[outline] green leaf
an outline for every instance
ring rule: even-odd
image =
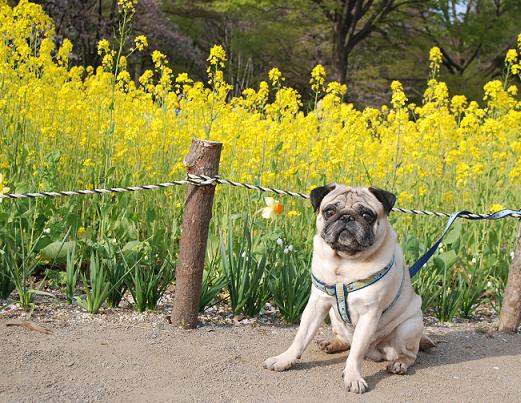
[[[76,241],[69,241],[65,242],[61,241],[55,241],[45,247],[45,248],[41,249],[41,254],[45,257],[52,260],[57,260],[66,259],[67,255],[73,251],[76,245]]]

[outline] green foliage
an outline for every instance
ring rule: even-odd
[[[0,248],[0,299],[7,299],[11,293],[15,288],[15,284],[11,276],[11,271],[10,271],[6,261],[6,251]]]
[[[66,273],[62,272],[61,270],[49,268],[45,270],[45,277],[50,286],[54,288],[61,288],[66,282]]]
[[[107,268],[107,280],[111,286],[107,298],[107,303],[109,307],[117,307],[122,299],[127,287],[125,280],[127,275],[127,271],[126,266],[122,261],[117,259],[114,255],[111,259],[104,259],[104,263],[106,264]]]
[[[417,291],[423,300],[423,309],[431,309],[440,321],[452,321],[456,316],[471,317],[480,302],[487,302],[496,307],[497,312],[500,308],[500,303],[510,264],[510,253],[497,253],[506,246],[500,235],[502,226],[498,223],[464,223],[459,219],[444,240],[438,252],[432,259],[418,274],[413,283]],[[421,247],[418,241],[413,235],[406,240],[404,247],[406,253],[413,262],[427,247]]]
[[[219,253],[219,240],[212,237],[209,238],[207,249],[207,257],[205,267],[203,273],[199,307],[199,311],[202,312],[213,303],[218,295],[219,295],[226,285],[227,281],[226,277],[220,270],[221,263]]]
[[[65,285],[66,287],[66,296],[68,304],[72,304],[74,297],[74,293],[76,289],[78,276],[80,271],[82,262],[81,256],[77,262],[76,249],[74,248],[73,250],[68,252],[67,256],[65,277],[66,277]]]
[[[230,219],[228,226],[228,241],[226,245],[222,232],[220,230],[220,241],[221,259],[224,272],[225,273],[232,311],[236,315],[243,313],[249,316],[257,315],[263,307],[269,296],[269,291],[267,282],[265,277],[266,271],[266,255],[261,256],[253,250],[251,227],[246,217],[243,228],[243,235],[240,242],[234,242],[232,223]]]
[[[291,324],[296,322],[300,317],[308,301],[311,289],[310,273],[311,261],[311,256],[307,253],[303,253],[299,251],[295,251],[293,245],[286,246],[275,244],[274,247],[268,248],[270,281],[269,281],[272,298],[275,305],[279,310],[285,322]]]
[[[107,273],[105,265],[102,263],[96,254],[92,253],[90,258],[89,271],[89,280],[83,274],[83,282],[86,298],[75,297],[79,305],[90,313],[95,314],[97,313],[107,298],[111,286],[107,280]]]
[[[18,294],[20,304],[23,309],[28,310],[33,307],[33,298],[36,294],[54,297],[53,295],[39,290],[34,287],[33,274],[38,266],[39,260],[35,253],[35,249],[44,235],[42,232],[34,241],[32,236],[27,240],[22,226],[15,226],[13,237],[7,240],[6,244],[9,245],[6,252],[2,253],[0,257],[0,264],[6,268],[12,282]]]
[[[143,263],[136,262],[127,278],[127,286],[133,297],[136,311],[142,312],[148,309],[155,309],[159,300],[174,277],[175,271],[175,264],[168,259],[166,259],[161,262]]]

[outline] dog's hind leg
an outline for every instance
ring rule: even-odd
[[[419,345],[423,334],[423,320],[421,314],[418,314],[401,323],[393,332],[393,337],[392,337],[388,352],[392,354],[386,358],[393,360],[387,365],[387,370],[392,373],[399,374],[405,374],[408,368],[415,363],[417,354],[419,349]]]
[[[316,341],[320,349],[329,354],[341,352],[349,350],[350,345],[346,342],[339,336],[335,334],[333,336],[326,338],[327,337],[320,338]]]
[[[329,354],[341,352],[349,350],[350,344],[346,339],[346,338],[342,336],[343,332],[341,327],[346,325],[335,315],[334,307],[333,309],[332,307],[329,313],[333,335],[330,337],[321,337],[317,339],[317,343],[320,349]]]

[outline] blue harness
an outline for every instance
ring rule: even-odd
[[[312,280],[312,284],[318,289],[331,296],[335,296],[337,303],[338,310],[343,321],[348,325],[352,325],[347,299],[349,293],[357,291],[375,283],[386,275],[396,263],[394,255],[391,262],[384,268],[368,278],[347,284],[339,283],[332,285],[327,284],[315,277],[313,273],[311,274]],[[500,219],[517,214],[521,214],[521,210],[513,210],[505,209],[492,214],[483,216],[473,215],[468,211],[461,211],[452,213],[449,218],[446,226],[439,239],[409,268],[409,272],[411,279],[422,268],[434,253],[449,230],[457,218],[463,215],[468,219],[475,220],[495,220]],[[390,309],[399,298],[403,284],[404,278],[402,275],[402,280],[397,294],[389,306],[384,309],[382,315]]]
[[[355,281],[347,284],[339,283],[332,285],[330,285],[320,280],[312,273],[312,282],[315,287],[320,290],[331,296],[335,296],[339,313],[343,321],[348,325],[352,325],[348,304],[348,294],[362,289],[375,283],[384,277],[395,265],[395,257],[393,254],[391,261],[382,269],[368,278],[367,279]],[[403,277],[397,293],[391,304],[384,309],[382,313],[383,314],[391,308],[399,298],[403,284]]]

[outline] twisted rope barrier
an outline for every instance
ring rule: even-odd
[[[310,199],[309,195],[303,193],[279,189],[271,187],[256,185],[234,181],[217,176],[209,177],[211,176],[187,174],[187,179],[148,185],[107,188],[99,188],[84,190],[60,191],[33,192],[27,193],[12,193],[0,194],[0,200],[5,199],[18,199],[73,196],[80,195],[87,195],[117,193],[124,193],[157,189],[186,185],[204,186],[221,184],[264,192],[275,193],[276,195],[298,197],[304,199]],[[407,214],[443,217],[451,217],[451,213],[441,212],[435,212],[424,210],[409,209],[394,207],[393,211]],[[467,219],[494,219],[498,213],[480,213],[464,212],[458,216]],[[506,214],[500,218],[504,218],[508,217],[521,219],[521,210],[511,210]]]

